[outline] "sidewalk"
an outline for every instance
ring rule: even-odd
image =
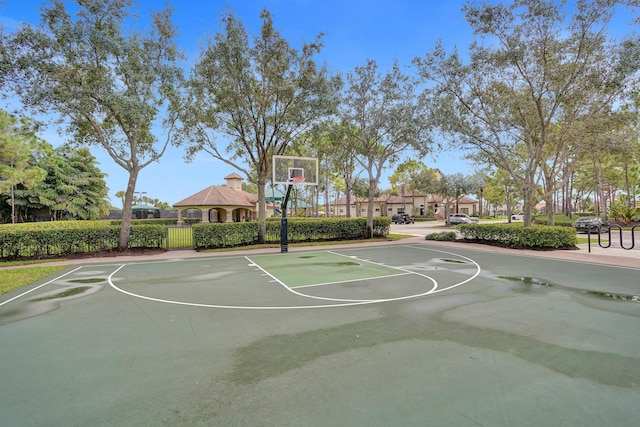
[[[635,268],[640,268],[640,247],[629,250],[614,247],[605,249],[592,242],[590,254],[587,244],[578,245],[578,250],[538,250],[505,248],[481,244],[456,241],[450,242],[428,241],[423,236],[413,235],[413,237],[398,240],[382,242],[372,242],[315,246],[289,246],[288,251],[294,252],[375,246],[387,246],[423,244],[433,246],[444,246],[452,248],[461,248],[496,254],[505,253],[542,258],[557,259],[580,262],[612,265]],[[206,252],[198,252],[194,250],[176,250],[153,254],[129,255],[81,258],[56,261],[38,265],[77,265],[107,263],[123,263],[140,261],[214,257],[225,256],[237,256],[268,253],[280,253],[280,247],[253,249],[245,247],[237,250]],[[7,268],[18,268],[27,266],[4,267],[0,265],[0,269]]]

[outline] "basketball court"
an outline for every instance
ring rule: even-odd
[[[175,259],[88,264],[72,267],[56,276],[0,297],[0,366],[3,373],[0,398],[3,423],[14,426],[288,425],[480,425],[503,426],[528,425],[635,426],[640,416],[640,301],[640,270],[436,245],[424,243]]]

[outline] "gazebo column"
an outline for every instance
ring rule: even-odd
[[[225,222],[233,222],[233,214],[234,210],[230,209],[227,209],[226,212],[226,218]]]
[[[183,214],[184,210],[182,209],[178,209],[178,214],[177,225],[180,226],[184,226],[185,222],[184,221]]]
[[[204,223],[209,223],[209,209],[202,209],[201,212],[201,222]]]

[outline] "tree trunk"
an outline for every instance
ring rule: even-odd
[[[351,218],[350,208],[351,196],[351,190],[348,186],[345,192],[346,213],[346,218]]]
[[[629,176],[628,164],[625,160],[624,166],[625,182],[627,198],[627,208],[631,210],[631,190]]]
[[[551,193],[547,193],[544,198],[546,206],[546,208],[547,224],[551,226],[555,225],[554,210],[554,201],[553,194]]]
[[[14,195],[15,188],[13,184],[11,186],[11,216],[12,224],[16,224],[16,219],[15,200],[15,193]]]
[[[603,176],[602,162],[600,158],[598,160],[598,183],[600,184],[598,189],[599,193],[599,199],[601,204],[601,208],[602,216],[606,221],[607,217],[607,200],[605,195],[603,179],[604,174]]]
[[[122,215],[122,221],[119,245],[118,248],[121,251],[128,249],[131,228],[132,212],[132,207],[139,169],[132,169],[129,173],[128,185],[125,194],[125,198]]]
[[[377,181],[373,178],[370,178],[369,183],[369,191],[367,215],[366,232],[366,237],[370,239],[373,238],[373,212],[376,184]]]
[[[266,199],[265,194],[266,178],[260,177],[258,181],[258,229],[257,244],[264,244],[266,239]],[[275,212],[275,199],[274,201],[274,214]],[[281,206],[281,210],[286,207]]]

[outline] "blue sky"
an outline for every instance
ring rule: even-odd
[[[275,28],[295,47],[299,47],[302,41],[313,41],[318,33],[324,33],[324,47],[318,60],[326,62],[330,70],[346,73],[370,59],[377,61],[380,70],[384,72],[396,58],[402,66],[409,66],[413,58],[429,52],[439,39],[449,51],[456,45],[462,53],[472,41],[472,34],[462,15],[461,8],[466,2],[462,0],[322,0],[230,0],[226,1],[206,0],[176,0],[174,18],[180,35],[178,42],[191,62],[196,60],[203,40],[217,32],[221,14],[229,9],[240,18],[250,34],[256,34],[261,26],[260,13],[265,7],[272,13]],[[144,191],[149,196],[172,204],[210,185],[224,184],[224,176],[237,170],[205,154],[201,154],[191,163],[184,163],[182,148],[170,148],[160,161],[141,170],[136,191]],[[10,0],[0,6],[0,21],[9,32],[21,22],[36,24],[39,20],[39,9],[44,0]],[[92,151],[99,161],[101,170],[108,174],[106,179],[112,203],[119,207],[121,202],[113,194],[126,188],[127,174],[102,150],[92,147]],[[429,167],[438,167],[445,175],[457,172],[472,173],[474,167],[461,160],[455,152],[449,151],[424,158]],[[144,18],[150,10],[163,8],[165,0],[138,0],[138,13]],[[52,128],[42,136],[55,146],[63,140]],[[384,177],[380,188],[388,188],[389,184]],[[625,26],[619,30],[627,33],[630,29]]]

